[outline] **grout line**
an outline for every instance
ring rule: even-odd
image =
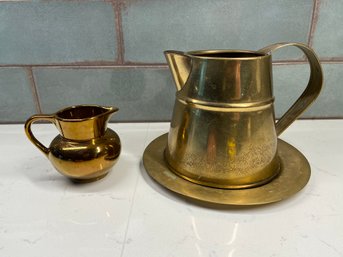
[[[34,1],[28,0],[0,0],[0,4],[3,3],[25,3],[23,2],[27,3],[31,3]]]
[[[146,120],[123,120],[111,121],[108,123],[139,123],[137,124],[146,123],[165,123],[163,122],[170,123],[171,121],[171,119],[155,120],[148,119]]]
[[[274,61],[271,63],[274,65],[289,65],[302,64],[306,64],[308,63],[306,59],[301,59],[297,60],[293,60],[289,61],[282,60],[278,61],[280,60]]]
[[[117,50],[117,63],[119,64],[123,64],[124,62],[124,43],[122,25],[121,6],[122,4],[120,0],[112,0],[112,4],[115,15],[115,28],[116,32]]]
[[[117,65],[117,63],[116,62],[102,61],[86,61],[82,62],[78,62],[64,63],[60,63],[34,64],[30,63],[28,64],[0,64],[0,67],[40,67],[59,66],[108,66]]]
[[[320,0],[312,0],[314,1],[314,5],[313,7],[311,23],[310,27],[310,31],[308,37],[308,44],[311,48],[313,45],[313,39],[316,28],[317,22],[318,22],[319,12],[320,4]]]
[[[153,65],[158,66],[164,66],[168,67],[167,63],[166,62],[164,63],[159,63],[155,62],[154,64],[154,62],[150,63],[142,62],[135,62],[127,61],[123,63],[123,65],[130,66],[143,66],[147,65],[149,66]]]
[[[320,60],[319,60],[321,64],[342,64],[343,62],[343,58],[341,57],[333,57],[331,58],[320,58]],[[286,62],[281,61],[277,61],[273,62],[273,64],[278,65],[287,65],[302,64],[306,64],[308,63],[307,60],[300,60],[298,61],[284,61]]]
[[[168,65],[165,63],[140,63],[126,62],[122,64],[101,62],[86,62],[82,63],[72,63],[50,64],[0,64],[0,68],[25,68],[29,69],[36,68],[61,68],[59,69],[66,68],[74,69],[103,68],[168,68]],[[279,60],[277,61],[273,61],[273,65],[284,65],[305,64],[309,63],[305,60]],[[329,63],[335,64],[339,64],[343,63],[343,57],[331,57],[329,58],[320,58],[320,63],[331,64]]]
[[[343,116],[330,116],[328,117],[304,117],[298,118],[295,120],[339,120],[343,119]]]
[[[153,68],[154,67],[167,67],[169,66],[165,63],[125,63],[119,64],[115,62],[82,62],[78,63],[62,63],[40,64],[0,64],[0,68],[19,67],[38,68],[59,67],[81,67],[111,67],[115,68],[116,67],[122,67],[126,68],[126,67],[130,68],[149,67]]]
[[[83,2],[87,3],[92,2],[112,2],[112,0],[57,0],[40,0],[40,2],[44,3],[59,2],[79,2],[83,3]],[[32,0],[0,0],[0,3],[35,3],[38,1]]]
[[[24,65],[20,64],[0,65],[0,68],[12,68],[16,67],[23,68],[62,68],[79,69],[86,68],[84,69],[91,68],[168,68],[168,64],[131,64],[111,64],[107,65],[101,64],[103,65],[97,65],[90,63],[89,64],[75,65],[63,64],[59,64],[39,65]]]
[[[39,97],[35,81],[33,73],[32,68],[26,68],[25,70],[27,74],[28,78],[30,82],[30,84],[33,100],[34,98],[34,101],[37,113],[42,113],[41,109],[40,100],[39,102]]]
[[[341,57],[334,57],[330,58],[321,58],[320,61],[322,63],[341,63],[343,62],[343,58]]]
[[[146,68],[151,69],[168,69],[168,65],[163,63],[133,63],[113,64],[115,63],[107,64],[101,64],[85,63],[83,64],[0,64],[0,68],[19,68],[30,69],[34,68],[55,69],[131,69],[129,68],[136,69],[142,69]],[[343,57],[332,57],[330,58],[322,58],[319,60],[321,64],[343,64]],[[285,61],[281,60],[279,61],[273,61],[273,65],[289,65],[304,64],[308,64],[307,60],[297,60]]]
[[[133,68],[146,67],[150,68],[157,67],[164,67],[162,68],[168,67],[167,63],[155,63],[133,62],[124,62],[120,64],[116,62],[100,62],[94,61],[96,62],[89,61],[91,62],[62,63],[40,64],[0,64],[0,68],[13,67],[33,67],[37,68],[54,67],[126,67]],[[304,63],[308,62],[304,59],[300,59],[296,60],[281,60],[273,61],[273,64],[287,64]],[[343,57],[335,57],[331,58],[321,58],[321,60],[337,62],[343,62]]]
[[[129,63],[127,62],[122,64],[110,63],[107,64],[103,63],[91,62],[86,63],[80,63],[70,64],[66,63],[56,64],[0,64],[0,68],[25,68],[29,69],[34,68],[57,68],[61,69],[65,68],[76,69],[88,69],[95,68],[93,69],[122,68],[157,68],[164,69],[168,68],[168,65],[163,63]],[[273,65],[286,65],[303,64],[307,64],[307,60],[281,60],[279,61],[273,61]],[[323,64],[343,64],[343,57],[333,57],[331,58],[321,58],[320,61]]]

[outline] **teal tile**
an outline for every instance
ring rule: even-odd
[[[36,68],[34,72],[43,112],[48,113],[54,112],[67,106],[78,104],[89,104],[112,105],[120,108],[119,114],[113,116],[112,121],[157,121],[170,120],[175,97],[175,89],[168,69],[152,68],[78,69]],[[308,80],[309,72],[308,65],[302,64],[295,65],[274,65],[273,72],[276,116],[280,117],[302,93]],[[323,68],[325,76],[325,86],[317,100],[301,117],[306,118],[318,118],[343,117],[343,92],[340,88],[340,76],[343,70],[343,64],[324,64]]]
[[[275,99],[275,109],[276,117],[279,118],[284,114],[303,92],[307,84],[308,79],[309,75],[309,66],[305,64],[298,64],[294,65],[273,65],[273,88]],[[303,115],[307,115],[306,111]]]
[[[22,2],[16,3],[0,2],[0,30],[1,34],[0,47],[0,64],[35,64],[64,63],[88,61],[114,61],[116,57],[116,42],[114,12],[110,3],[102,2],[62,1],[58,2]]]
[[[325,58],[339,57],[343,57],[343,49],[342,45],[343,39],[343,32],[342,28],[343,20],[343,0],[326,0],[324,1],[320,1],[319,17],[316,25],[316,29],[314,33],[313,40],[313,46],[316,51],[320,57]]]
[[[324,74],[324,86],[320,96],[316,102],[311,106],[307,112],[306,116],[310,118],[343,118],[343,98],[342,81],[343,67],[343,63],[339,64],[326,64],[322,65]]]
[[[113,116],[112,121],[160,121],[169,120],[171,116],[174,100],[175,90],[169,70],[165,69],[155,68],[143,69],[145,68],[89,69],[68,69],[36,68],[34,73],[43,112],[48,113],[54,112],[64,107],[79,104],[88,104],[111,105],[116,106],[120,109],[118,113]]]
[[[133,62],[164,62],[163,50],[171,49],[185,51],[199,49],[247,49],[256,50],[273,43],[298,41],[306,43],[308,38],[313,5],[313,0],[300,1],[296,0],[283,1],[265,0],[247,0],[243,1],[231,0],[221,0],[215,1],[199,0],[153,1],[149,0],[141,1],[126,0],[122,16],[125,51],[125,60]],[[299,59],[303,54],[292,48],[288,48],[275,55],[275,59]]]
[[[33,99],[32,92],[30,88],[30,84],[28,80],[27,75],[24,69],[20,68],[0,68],[0,123],[15,122],[22,122],[26,120],[31,115],[36,113],[35,105]]]
[[[341,88],[341,75],[343,72],[343,64],[325,64],[322,65],[324,76],[324,86],[319,96],[313,104],[302,114],[301,118],[343,118],[343,91]],[[274,66],[274,88],[275,102],[276,116],[280,117],[302,93],[308,81],[309,73],[309,67],[305,64],[300,64],[296,65],[282,65]]]

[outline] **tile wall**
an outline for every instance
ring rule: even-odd
[[[306,118],[343,118],[343,88],[341,77],[343,70],[343,0],[218,0],[214,1],[202,0],[176,0],[172,1],[152,0],[20,0],[6,1],[0,0],[0,123],[22,123],[33,113],[49,113],[70,105],[87,103],[91,104],[114,105],[120,108],[119,114],[113,116],[112,121],[120,122],[139,121],[170,121],[174,99],[175,89],[162,52],[167,49],[185,50],[206,49],[247,49],[256,50],[274,42],[293,41],[307,43],[316,51],[322,63],[325,79],[325,86],[319,98],[301,117]],[[295,49],[290,48],[280,51],[274,55],[274,89],[276,100],[276,115],[280,116],[301,93],[307,82],[309,70],[303,55]]]

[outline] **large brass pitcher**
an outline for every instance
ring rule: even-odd
[[[177,87],[176,97],[167,146],[165,150],[165,159],[170,169],[183,178],[198,184],[219,188],[248,188],[257,186],[267,183],[279,174],[280,168],[280,163],[278,155],[277,138],[317,97],[322,87],[322,71],[318,59],[313,51],[305,45],[300,43],[278,43],[256,51],[224,50],[213,50],[188,52],[166,51],[165,54]],[[274,116],[272,81],[272,60],[270,52],[285,46],[295,46],[301,49],[308,58],[311,72],[309,82],[304,92],[286,113],[276,123]]]

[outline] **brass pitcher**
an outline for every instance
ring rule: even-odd
[[[106,107],[91,105],[80,105],[66,108],[50,115],[46,114],[39,114],[31,116],[25,123],[25,131],[27,136],[30,140],[51,162],[56,169],[64,175],[78,182],[87,182],[97,180],[105,176],[116,162],[120,154],[121,149],[121,145],[119,137],[115,132],[107,127],[107,123],[111,115],[119,110],[114,107]],[[31,128],[32,123],[37,121],[48,121],[53,123],[59,131],[61,135],[56,136],[51,143],[49,148],[45,147],[42,143],[37,140],[33,134]]]
[[[281,168],[277,150],[277,138],[316,98],[321,91],[323,77],[320,64],[314,52],[306,45],[299,43],[277,43],[264,48],[258,51],[224,50],[212,50],[187,52],[171,51],[166,51],[165,55],[176,85],[177,90],[176,97],[168,140],[164,155],[169,168],[184,179],[201,185],[219,188],[238,189],[254,187],[267,183],[279,174]],[[308,58],[310,66],[310,77],[307,87],[300,97],[284,115],[276,123],[273,104],[274,100],[272,86],[272,58],[270,52],[286,46],[295,46],[301,49]]]

